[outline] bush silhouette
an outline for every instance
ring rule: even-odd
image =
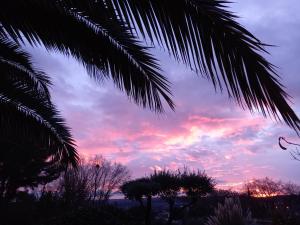
[[[215,210],[215,215],[208,218],[206,225],[254,225],[256,224],[254,220],[252,218],[250,211],[247,211],[245,215],[243,214],[243,210],[240,203],[239,199],[230,198],[226,198],[224,204],[219,204],[217,208]]]

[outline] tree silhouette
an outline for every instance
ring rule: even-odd
[[[122,183],[123,183],[129,179],[129,170],[124,166],[118,163],[114,163],[106,159],[99,155],[91,158],[87,161],[81,158],[77,167],[75,168],[69,167],[61,177],[60,179],[59,190],[64,201],[69,205],[76,205],[91,201],[96,205],[99,203],[107,203],[113,192],[114,191],[118,190]]]
[[[214,190],[214,182],[211,177],[207,176],[205,172],[197,171],[190,171],[185,167],[183,171],[177,170],[179,171],[162,170],[164,171],[156,171],[150,176],[153,181],[159,184],[159,190],[158,195],[169,204],[169,211],[168,224],[172,224],[174,218],[176,201],[179,196],[185,196],[189,201],[176,209],[181,211],[195,204],[201,197],[205,196],[210,193]]]
[[[244,188],[248,193],[250,196],[257,197],[269,197],[276,196],[282,194],[283,194],[282,183],[281,181],[276,181],[270,178],[266,177],[262,179],[255,179],[247,183],[246,183]]]
[[[196,203],[201,198],[214,191],[215,182],[212,178],[208,176],[205,172],[201,171],[190,171],[186,169],[180,175],[182,191],[189,200],[189,203],[182,208],[184,208],[188,207]]]
[[[146,208],[146,224],[149,224],[150,222],[149,218],[151,209],[151,200],[153,196],[158,196],[168,204],[169,210],[169,214],[167,222],[170,225],[174,219],[176,206],[176,200],[180,197],[185,196],[188,201],[187,203],[177,207],[178,210],[181,211],[195,204],[201,197],[205,196],[213,191],[215,183],[212,178],[206,175],[206,173],[199,171],[191,171],[186,168],[182,171],[179,170],[175,171],[167,170],[165,169],[161,171],[155,171],[147,177],[134,180],[128,182],[122,185],[121,189],[126,198],[138,201],[143,208]],[[147,198],[147,207],[145,207],[143,202],[143,198]]]
[[[159,184],[148,178],[139,178],[125,183],[121,186],[121,190],[125,197],[131,200],[134,200],[139,202],[141,207],[144,208],[145,212],[145,223],[146,225],[150,225],[151,223],[152,198],[153,196],[157,195],[160,189]],[[146,198],[146,207],[143,202],[143,198]]]
[[[83,160],[79,160],[77,168],[70,167],[64,172],[60,178],[58,188],[58,192],[65,205],[69,207],[76,207],[81,206],[86,202],[89,200],[91,194],[90,191],[89,181],[90,183],[89,175],[88,171],[85,169]]]
[[[158,195],[165,201],[166,201],[169,206],[169,211],[168,224],[171,224],[174,218],[174,209],[175,205],[181,186],[180,178],[178,173],[173,172],[169,170],[164,170],[160,171],[154,171],[154,173],[150,175],[150,179],[159,184],[159,190]]]
[[[1,147],[2,151],[0,151],[0,199],[7,201],[12,200],[16,196],[18,188],[32,188],[36,187],[40,185],[46,184],[58,178],[63,168],[59,166],[59,164],[49,159],[52,153],[49,149],[38,148],[30,143],[19,143],[19,145],[13,145],[7,142],[0,142]]]
[[[119,163],[114,163],[110,161],[105,159],[101,156],[98,155],[90,159],[83,167],[87,171],[89,178],[89,191],[91,194],[91,199],[95,201],[100,201],[107,202],[111,196],[113,192],[117,190],[120,186],[130,178],[130,173],[127,167]]]

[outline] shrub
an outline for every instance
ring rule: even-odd
[[[208,218],[206,225],[254,225],[256,224],[254,220],[252,218],[250,211],[248,211],[244,216],[243,212],[239,199],[227,198],[226,197],[224,204],[218,204],[218,206],[215,210],[215,215]]]

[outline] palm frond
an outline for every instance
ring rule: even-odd
[[[1,139],[15,144],[21,143],[26,141],[30,143],[35,143],[35,147],[48,150],[52,152],[53,160],[57,161],[66,166],[70,165],[77,166],[78,156],[75,146],[74,141],[71,136],[69,129],[65,125],[64,121],[54,109],[49,107],[44,107],[43,115],[43,117],[36,112],[24,106],[18,102],[5,98],[0,93],[0,105],[1,109],[0,124]],[[44,116],[48,113],[48,117]]]
[[[91,13],[91,7],[87,9],[87,6],[76,1],[29,0],[25,2],[21,0],[13,0],[0,3],[0,20],[2,24],[3,33],[8,35],[16,41],[19,42],[26,39],[31,45],[42,44],[47,48],[58,51],[76,58],[86,67],[88,71],[94,78],[99,79],[106,77],[111,77],[115,83],[117,87],[126,92],[128,96],[138,104],[151,109],[159,111],[163,111],[162,97],[172,109],[174,106],[170,96],[169,83],[162,74],[155,59],[150,54],[147,48],[143,47],[119,22],[113,21],[111,17],[106,14],[105,19],[100,19]],[[6,13],[7,12],[14,12],[14,14]]]
[[[133,32],[137,35],[141,34],[145,38],[149,38],[153,43],[157,42],[178,60],[188,65],[199,74],[203,75],[210,79],[215,87],[226,88],[229,96],[234,98],[243,108],[247,108],[251,111],[256,110],[260,110],[264,116],[272,116],[279,120],[283,119],[288,125],[297,131],[300,129],[299,123],[299,119],[287,101],[289,97],[280,83],[273,65],[266,60],[262,55],[265,51],[265,45],[239,24],[235,21],[236,16],[226,10],[228,1],[218,0],[117,0],[103,0],[107,5],[110,12],[115,14],[131,27]]]
[[[50,95],[49,92],[48,87],[51,83],[48,76],[44,73],[34,68],[30,59],[30,56],[25,52],[15,43],[11,41],[4,37],[0,37],[0,61],[2,66],[6,65],[6,69],[14,71],[10,73],[4,73],[3,76],[8,75],[10,76],[5,78],[23,83],[24,86],[29,86],[35,89],[35,91],[46,98],[50,99]],[[4,77],[1,78],[4,79]]]
[[[43,44],[48,49],[53,49],[74,57],[80,61],[94,78],[99,79],[106,77],[112,78],[116,85],[138,104],[159,111],[163,110],[161,97],[173,108],[173,103],[170,97],[169,83],[162,75],[157,62],[149,52],[135,37],[140,34],[145,38],[150,38],[153,43],[157,42],[178,60],[188,65],[199,74],[203,75],[210,79],[216,88],[226,88],[229,96],[234,98],[243,108],[247,108],[251,111],[260,110],[264,116],[270,115],[279,120],[283,119],[289,126],[299,131],[299,119],[288,103],[289,97],[280,83],[273,65],[266,60],[261,54],[265,52],[265,45],[235,21],[236,17],[225,8],[227,1],[215,0],[106,0],[99,1],[87,0],[64,0],[60,1],[44,0],[13,0],[0,2],[0,37],[11,37],[16,42],[28,41],[32,45]]]
[[[53,159],[64,165],[72,164],[76,166],[78,157],[74,142],[69,129],[51,102],[48,87],[50,82],[47,76],[42,72],[35,70],[30,61],[30,57],[24,52],[19,49],[15,43],[0,38],[0,46],[1,50],[0,57],[0,69],[1,73],[0,82],[0,139],[6,142],[8,141],[16,145],[24,142],[35,143],[36,147],[48,150],[52,152]]]

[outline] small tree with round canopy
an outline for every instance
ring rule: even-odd
[[[165,201],[166,201],[169,206],[169,211],[168,224],[171,224],[174,218],[174,210],[177,197],[181,188],[181,184],[180,180],[179,173],[176,173],[169,170],[164,170],[160,171],[154,171],[154,172],[150,177],[151,180],[159,184],[160,189],[159,190],[158,195]]]
[[[200,198],[205,196],[210,193],[213,192],[215,184],[214,180],[210,177],[203,171],[190,171],[186,169],[185,169],[181,175],[180,177],[181,181],[182,190],[185,194],[185,195],[189,200],[189,204],[184,207],[186,207],[190,205],[195,204]]]
[[[159,184],[148,178],[140,178],[135,180],[129,181],[125,183],[121,186],[121,190],[125,197],[131,200],[134,200],[139,202],[142,208],[144,208],[145,214],[145,223],[146,225],[150,225],[151,223],[152,198],[153,196],[157,195],[157,194],[159,190]],[[146,207],[144,204],[143,199],[146,198]]]

